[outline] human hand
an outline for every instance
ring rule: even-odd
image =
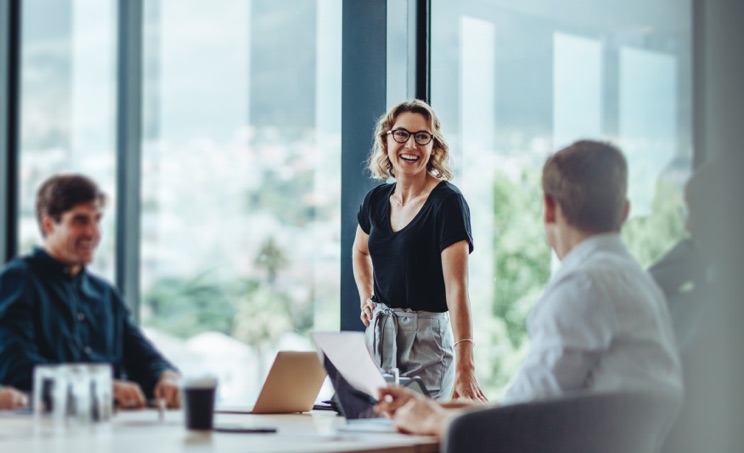
[[[25,407],[28,405],[28,400],[27,396],[23,393],[11,387],[0,387],[0,409],[15,409]]]
[[[146,407],[146,401],[143,393],[139,385],[133,382],[118,380],[114,380],[113,387],[114,400],[118,404],[119,408],[126,409],[140,409]]]
[[[153,393],[155,398],[164,400],[167,408],[176,409],[180,407],[180,390],[178,385],[178,381],[181,376],[177,373],[170,370],[166,370],[161,375],[156,385]]]
[[[488,401],[484,394],[479,386],[478,382],[472,369],[468,369],[466,370],[457,370],[456,373],[452,397],[452,400],[461,399],[473,400],[484,403]]]
[[[445,428],[449,412],[434,400],[405,388],[394,386],[379,389],[379,400],[374,409],[377,413],[383,413],[391,418],[394,424],[399,431],[407,433],[426,435],[442,436]]]
[[[361,305],[360,310],[361,308],[361,313],[360,318],[366,327],[368,327],[373,318],[373,311],[376,304],[372,301],[371,297],[365,300]]]
[[[378,390],[378,401],[374,408],[375,412],[392,417],[399,408],[404,405],[410,400],[417,397],[418,394],[409,389],[396,385],[386,387],[380,387]]]

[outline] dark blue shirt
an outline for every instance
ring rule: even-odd
[[[146,395],[150,396],[163,370],[176,369],[152,345],[133,322],[120,294],[112,285],[83,269],[75,276],[71,276],[68,267],[54,259],[41,248],[36,248],[32,254],[14,259],[0,271],[0,383],[31,391],[34,365],[76,362],[112,363],[115,378],[131,380],[138,383]]]
[[[365,197],[358,214],[358,221],[361,228],[368,236],[368,247],[373,267],[374,293],[376,300],[394,308],[407,308],[417,311],[444,312],[448,310],[442,264],[441,253],[449,246],[463,240],[467,241],[471,253],[473,249],[469,206],[457,187],[446,181],[442,181],[431,192],[420,210],[407,226],[394,233],[390,223],[390,198],[397,184],[382,184],[372,189]]]

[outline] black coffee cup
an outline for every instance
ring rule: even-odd
[[[197,379],[185,379],[181,384],[182,399],[185,415],[185,424],[187,429],[192,430],[211,430],[213,427],[214,409],[217,384],[216,378],[199,378]]]

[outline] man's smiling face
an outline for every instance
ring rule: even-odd
[[[73,275],[77,274],[83,266],[92,262],[97,247],[101,239],[100,222],[103,214],[101,204],[98,200],[89,202],[77,204],[69,210],[62,213],[58,222],[52,217],[48,215],[43,216],[42,221],[45,234],[44,241],[44,248],[55,259],[71,267],[71,271]]]

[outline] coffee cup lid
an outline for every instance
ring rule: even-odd
[[[218,383],[217,377],[210,375],[204,375],[202,376],[187,376],[181,379],[181,387],[186,388],[215,388]]]

